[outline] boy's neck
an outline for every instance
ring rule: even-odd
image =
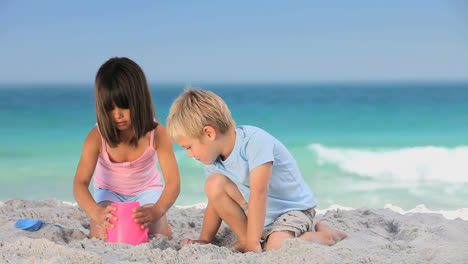
[[[232,152],[234,148],[236,141],[236,131],[234,127],[227,132],[219,137],[220,153],[220,157],[223,161],[227,159]]]

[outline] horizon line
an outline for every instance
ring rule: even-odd
[[[186,85],[189,83],[219,84],[234,83],[232,84],[243,83],[257,83],[261,84],[282,83],[321,83],[332,83],[355,82],[468,82],[468,78],[444,78],[422,79],[413,78],[415,79],[339,79],[307,80],[149,80],[147,84],[178,84],[182,83]],[[94,81],[70,81],[48,80],[49,81],[42,80],[38,81],[32,80],[23,81],[19,80],[0,80],[0,85],[10,85],[33,84],[42,84],[57,85],[62,84],[85,85],[94,85]]]

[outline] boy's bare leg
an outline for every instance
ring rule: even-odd
[[[167,217],[165,213],[159,220],[159,221],[149,226],[149,230],[148,234],[149,236],[153,236],[157,234],[161,234],[167,237],[169,238],[167,239],[172,239],[172,230],[167,221]],[[143,206],[146,207],[151,207],[155,204],[147,204]]]
[[[105,240],[107,237],[107,230],[101,226],[97,224],[94,220],[91,219],[90,229],[89,238],[97,238],[103,240]],[[107,207],[107,206],[111,205],[112,202],[110,201],[103,201],[97,204],[103,208]]]
[[[267,240],[265,247],[265,251],[280,249],[285,239],[291,239],[295,237],[294,233],[289,231],[277,231],[272,233],[271,233]]]
[[[205,191],[209,199],[209,203],[213,206],[214,210],[219,217],[226,222],[226,223],[233,231],[237,236],[239,240],[231,246],[241,251],[244,251],[247,229],[247,217],[242,209],[240,205],[247,203],[235,184],[225,176],[221,174],[214,174],[209,176],[205,183]]]
[[[271,234],[268,238],[265,248],[266,251],[280,249],[285,239],[291,239],[295,237],[293,232],[287,231],[276,231]],[[315,232],[306,232],[297,238],[303,239],[309,241],[331,246],[337,243],[333,240],[331,232],[326,231],[319,231]]]
[[[315,226],[315,230],[318,232],[328,232],[331,234],[332,238],[334,241],[336,243],[348,237],[348,235],[344,232],[330,226],[326,223],[322,221],[318,222],[317,222]]]
[[[318,222],[315,226],[316,232],[306,232],[297,238],[303,239],[309,241],[331,246],[342,240],[347,237],[347,234],[344,232],[329,226],[329,225],[324,222]],[[278,231],[272,233],[268,238],[265,248],[266,252],[273,249],[280,249],[284,241],[284,240],[294,238],[294,233],[289,231]]]
[[[298,237],[302,239],[312,242],[320,243],[322,244],[331,246],[342,240],[348,236],[346,233],[330,226],[324,222],[318,222],[315,226],[315,228],[316,232],[307,232]]]

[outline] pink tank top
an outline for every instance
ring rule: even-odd
[[[133,196],[147,189],[163,190],[163,185],[161,181],[161,175],[157,167],[158,161],[157,151],[153,148],[154,130],[152,130],[150,137],[150,144],[142,155],[136,160],[129,162],[123,162],[119,163],[111,161],[107,152],[106,143],[105,139],[101,135],[102,147],[102,151],[99,155],[94,175],[94,187],[108,189],[125,196]]]

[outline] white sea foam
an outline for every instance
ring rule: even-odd
[[[389,178],[408,181],[420,181],[418,180],[440,181],[454,183],[468,182],[468,146],[461,146],[452,148],[428,146],[411,147],[396,149],[379,149],[375,150],[332,147],[324,146],[320,144],[312,144],[308,147],[317,154],[317,161],[319,165],[330,164],[334,164],[342,170],[351,173],[374,178]]]

